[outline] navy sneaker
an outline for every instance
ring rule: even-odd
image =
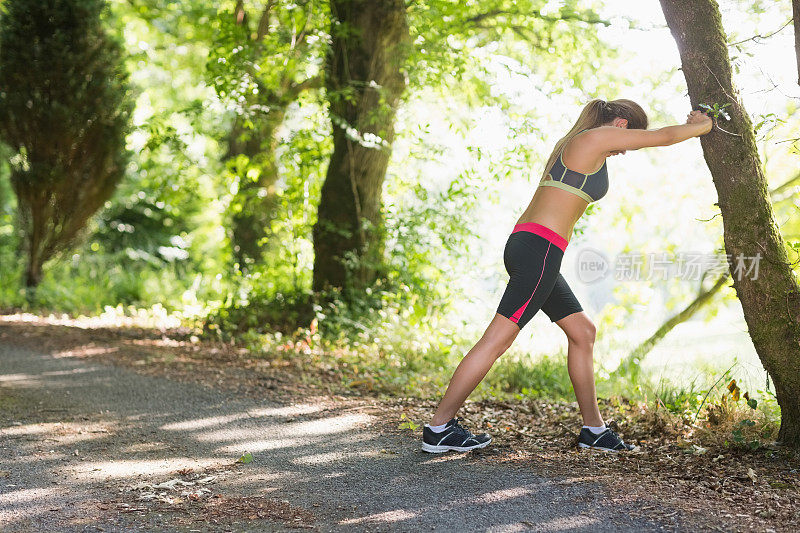
[[[616,452],[623,451],[635,451],[637,447],[633,445],[626,444],[616,432],[609,428],[598,434],[594,433],[587,428],[582,428],[578,440],[578,447],[596,450]]]
[[[437,433],[432,431],[428,426],[424,427],[423,434],[422,450],[431,453],[441,453],[449,451],[467,451],[487,446],[492,440],[490,435],[483,433],[476,436],[458,422],[464,419],[458,418],[453,418],[446,424],[446,428],[441,432]]]

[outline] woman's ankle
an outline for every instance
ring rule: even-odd
[[[594,418],[587,420],[588,419],[583,419],[583,425],[587,427],[598,427],[605,426],[605,421],[601,418]]]
[[[445,418],[444,415],[440,415],[437,412],[427,425],[434,426],[438,426],[446,424],[453,418],[452,416]]]

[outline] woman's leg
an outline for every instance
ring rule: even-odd
[[[482,337],[460,362],[453,375],[446,391],[431,422],[434,426],[444,424],[454,417],[460,407],[485,376],[495,361],[510,347],[520,330],[517,324],[497,313]]]
[[[558,276],[563,250],[543,236],[530,232],[512,232],[504,248],[504,263],[510,278],[498,307],[498,311],[481,338],[462,360],[455,371],[445,394],[430,424],[434,426],[442,425],[452,419],[465,400],[485,376],[493,364],[511,345],[521,329],[531,320],[547,298]]]
[[[571,314],[555,322],[566,334],[568,341],[568,371],[583,419],[584,425],[596,427],[603,426],[604,422],[600,414],[597,402],[593,363],[593,347],[596,335],[596,329],[592,321],[584,311],[580,311]]]

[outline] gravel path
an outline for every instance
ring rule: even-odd
[[[419,451],[417,441],[381,432],[374,418],[346,402],[281,404],[240,398],[211,388],[140,375],[130,370],[73,357],[16,347],[11,343],[0,344],[0,531],[282,531],[298,527],[321,531],[645,531],[685,529],[679,512],[668,518],[647,518],[647,503],[632,498],[612,500],[601,485],[580,479],[542,477],[532,468],[491,464],[472,454],[429,455]],[[211,494],[224,495],[217,514],[200,514],[190,503],[214,501]],[[252,452],[253,462],[231,466],[245,452]],[[159,489],[153,486],[173,480]]]

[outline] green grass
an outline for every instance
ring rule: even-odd
[[[68,261],[50,264],[41,283],[34,292],[28,294],[23,285],[21,268],[9,269],[0,279],[0,308],[21,310],[38,313],[64,313],[75,316],[99,314],[109,307],[115,308],[120,305],[124,307],[148,308],[158,304],[174,312],[183,308],[183,295],[189,287],[186,276],[172,268],[134,268],[104,260],[93,261],[83,260],[75,263]]]

